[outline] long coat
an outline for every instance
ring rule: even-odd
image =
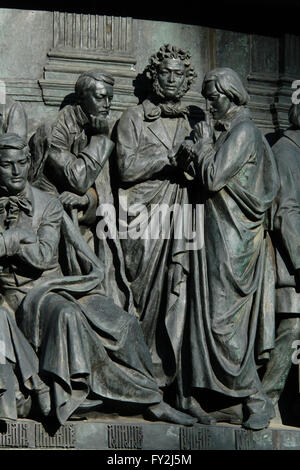
[[[279,187],[279,179],[273,155],[263,135],[251,120],[247,109],[241,107],[224,122],[224,130],[219,136],[215,144],[208,145],[204,152],[198,155],[195,164],[196,178],[199,182],[199,192],[205,190],[207,194],[204,206],[205,251],[193,252],[191,271],[195,274],[191,278],[191,319],[189,340],[191,349],[190,363],[192,372],[191,384],[196,387],[211,389],[232,397],[246,397],[258,391],[260,387],[255,364],[255,352],[263,354],[273,347],[274,337],[274,262],[270,240],[268,234],[270,216],[269,212]]]
[[[122,227],[129,231],[121,239],[127,277],[132,290],[135,309],[142,326],[147,344],[150,350],[156,378],[161,386],[170,385],[178,373],[183,333],[186,317],[186,285],[189,268],[189,255],[187,238],[175,233],[180,224],[179,219],[190,200],[187,180],[174,170],[167,155],[175,151],[192,131],[186,115],[171,119],[161,116],[159,109],[147,98],[142,104],[130,108],[122,114],[117,130],[117,157],[121,183],[119,191],[119,205],[129,217],[120,222],[120,237]],[[159,214],[164,208],[166,211],[160,220]],[[177,207],[177,211],[171,212],[172,207]]]
[[[280,189],[274,202],[274,227],[273,238],[275,249],[277,273],[276,282],[276,313],[300,313],[300,294],[296,289],[296,284],[294,274],[296,269],[300,269],[300,251],[299,247],[300,227],[300,188],[299,184],[300,172],[300,130],[289,129],[285,131],[280,139],[273,145],[272,150],[274,154],[277,165],[280,178]]]

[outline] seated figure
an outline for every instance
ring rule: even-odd
[[[15,307],[18,302],[18,295],[24,296],[24,292],[32,287],[34,280],[29,280],[24,269],[20,271],[14,262],[16,255],[22,245],[25,249],[37,238],[25,226],[16,231],[14,227],[18,211],[23,211],[30,216],[32,208],[23,191],[19,191],[20,176],[14,173],[11,164],[4,160],[10,158],[10,149],[6,149],[6,155],[1,154],[7,143],[11,140],[10,135],[4,135],[0,137],[1,142],[0,157],[0,274],[0,378],[0,418],[17,419],[17,416],[26,417],[30,410],[32,398],[37,398],[40,403],[42,413],[47,414],[50,410],[49,389],[38,376],[39,367],[38,357],[15,322]],[[15,135],[13,141],[16,149],[20,146],[21,138]],[[26,154],[22,154],[23,159],[19,165],[22,166],[27,159]],[[7,175],[11,168],[11,175]]]
[[[0,137],[0,188],[3,194],[0,218],[2,229],[0,241],[0,257],[2,264],[0,279],[1,293],[12,315],[15,314],[18,325],[36,351],[39,357],[39,374],[49,387],[44,393],[37,395],[41,404],[51,402],[51,408],[42,406],[43,414],[54,415],[61,425],[79,408],[100,406],[126,409],[132,406],[143,411],[152,419],[160,419],[182,424],[194,424],[194,419],[169,407],[164,402],[152,374],[151,358],[144,342],[143,334],[135,317],[121,309],[105,296],[103,290],[97,288],[104,274],[101,264],[63,209],[62,205],[58,198],[30,185],[27,179],[30,164],[27,143],[15,134],[7,134]],[[67,243],[73,243],[83,274],[63,276],[59,262],[59,244],[61,236],[61,228]],[[27,373],[25,380],[33,374]]]
[[[32,158],[32,165],[29,178],[33,186],[58,196],[65,208],[70,214],[75,223],[79,223],[81,233],[103,263],[104,269],[104,276],[102,284],[106,294],[113,298],[118,305],[130,311],[131,303],[131,294],[125,275],[123,265],[123,257],[118,238],[106,240],[106,236],[99,237],[99,229],[95,234],[97,225],[96,212],[98,204],[114,204],[110,180],[110,158],[114,145],[109,136],[108,116],[113,96],[114,77],[99,69],[93,69],[81,74],[75,85],[75,103],[64,106],[52,122],[47,122],[38,128],[30,143]]]

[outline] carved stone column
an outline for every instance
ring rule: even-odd
[[[58,12],[53,12],[53,47],[48,53],[48,60],[44,70],[44,76],[39,81],[42,90],[42,94],[45,104],[59,106],[66,95],[74,91],[74,84],[80,73],[95,67],[102,68],[113,75],[116,81],[114,99],[112,105],[112,110],[121,111],[137,101],[133,94],[132,80],[136,77],[135,66],[135,61],[133,49],[133,19],[120,17]]]
[[[254,35],[250,35],[250,65],[249,63],[250,72],[247,78],[248,82],[248,91],[250,95],[250,108],[254,119],[257,125],[267,131],[272,131],[278,127],[278,121],[274,107],[274,103],[278,89],[278,40],[277,38]]]
[[[295,80],[300,80],[300,64],[299,60],[300,54],[300,37],[295,35],[285,34],[280,39],[279,47],[280,55],[280,64],[279,85],[276,100],[276,107],[279,121],[284,125],[281,127],[285,127],[289,126],[287,113],[292,103],[292,94],[294,90],[291,83]]]

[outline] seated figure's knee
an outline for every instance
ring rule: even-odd
[[[79,309],[71,303],[67,303],[69,302],[67,300],[65,304],[58,309],[57,313],[60,321],[66,323],[68,323],[76,321],[81,317],[81,313]]]

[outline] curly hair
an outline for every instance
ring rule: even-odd
[[[159,50],[149,58],[149,63],[144,71],[147,78],[153,81],[156,79],[157,75],[158,68],[162,61],[166,59],[179,59],[183,61],[186,69],[186,79],[187,91],[191,85],[194,81],[197,76],[196,72],[195,72],[190,60],[191,56],[189,52],[175,46],[168,44],[164,44],[166,45],[161,46]]]

